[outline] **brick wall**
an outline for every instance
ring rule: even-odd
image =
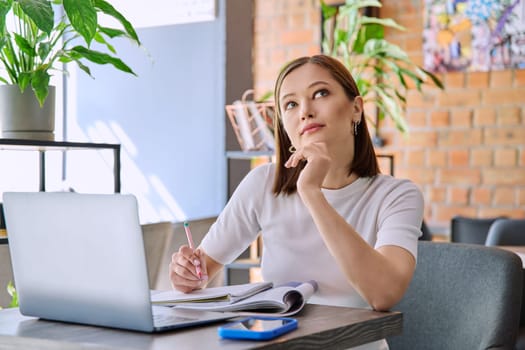
[[[458,214],[481,217],[502,215],[525,218],[525,69],[489,72],[448,73],[441,76],[446,88],[444,92],[434,88],[426,88],[423,94],[413,91],[409,92],[406,115],[411,131],[408,137],[401,135],[387,121],[381,127],[381,135],[387,139],[387,146],[376,151],[395,154],[396,177],[408,177],[420,186],[426,200],[425,217],[430,225],[448,229],[450,218]],[[320,53],[320,9],[318,0],[255,0],[255,11],[254,76],[256,97],[273,88],[273,84],[281,65],[298,56]],[[424,4],[422,0],[384,1],[380,16],[392,18],[408,29],[404,32],[387,32],[388,39],[404,48],[416,63],[422,64],[422,36]]]

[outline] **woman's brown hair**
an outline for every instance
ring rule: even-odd
[[[278,195],[282,193],[287,194],[291,194],[297,191],[296,185],[300,172],[305,166],[304,161],[300,166],[293,168],[285,168],[284,164],[291,155],[289,148],[292,144],[282,125],[281,114],[281,106],[279,100],[280,92],[282,84],[287,75],[296,69],[308,63],[315,64],[327,70],[331,75],[343,88],[348,98],[352,101],[358,96],[360,96],[356,83],[350,73],[342,63],[336,59],[325,55],[317,55],[309,57],[300,57],[288,63],[282,68],[276,81],[274,92],[276,115],[274,119],[274,131],[276,143],[276,171],[273,188],[274,195]],[[357,127],[357,134],[354,138],[354,159],[348,166],[348,176],[353,172],[360,177],[369,177],[379,174],[380,172],[376,156],[368,130],[366,119],[363,112],[361,116],[361,121]]]

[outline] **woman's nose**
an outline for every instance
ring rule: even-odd
[[[308,103],[303,103],[301,106],[301,120],[305,120],[309,118],[313,118],[313,116],[314,116],[312,111],[311,108]]]

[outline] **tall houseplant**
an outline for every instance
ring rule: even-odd
[[[110,41],[117,37],[127,37],[140,46],[140,41],[131,23],[107,1],[103,0],[0,0],[0,83],[17,87],[21,95],[29,95],[32,99],[32,94],[25,93],[29,88],[33,91],[39,106],[44,108],[50,89],[50,78],[53,72],[61,72],[63,63],[75,62],[81,70],[91,75],[90,68],[83,62],[88,61],[97,64],[109,64],[125,73],[136,74],[122,60],[115,56],[116,52]],[[120,23],[121,29],[102,26],[99,22],[99,15],[110,16]],[[6,102],[14,106],[18,104],[11,90],[4,100],[4,109]],[[105,46],[108,52],[93,50],[90,46],[94,41]],[[12,26],[7,25],[7,18],[13,18]],[[0,109],[0,113],[17,113]],[[17,118],[23,116],[11,116]]]
[[[386,117],[390,118],[402,133],[408,133],[408,125],[404,116],[407,91],[414,86],[421,93],[423,84],[430,83],[443,90],[443,85],[436,76],[413,63],[405,51],[398,46],[385,40],[384,27],[400,30],[405,30],[392,19],[369,16],[368,12],[376,12],[382,6],[378,0],[347,0],[344,4],[333,6],[327,5],[321,0],[321,5],[323,16],[323,37],[322,44],[324,53],[340,58],[351,72],[363,97],[364,101],[374,103],[377,109],[377,117],[372,122],[376,130],[376,144],[382,145],[378,130],[380,122]]]

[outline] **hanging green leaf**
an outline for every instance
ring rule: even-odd
[[[20,50],[25,54],[31,57],[32,57],[36,56],[36,52],[34,47],[23,37],[15,32],[15,41]]]
[[[84,39],[89,46],[97,30],[97,15],[96,10],[91,0],[63,0],[64,9],[72,26]]]
[[[39,101],[40,107],[43,107],[45,99],[47,98],[49,91],[49,87],[50,75],[44,67],[40,67],[42,68],[38,69],[32,74],[31,83],[32,88],[35,93],[35,95]]]
[[[321,6],[322,14],[324,19],[329,19],[335,16],[337,13],[338,12],[337,7],[332,6],[328,5],[323,1],[321,1]]]
[[[388,27],[396,29],[401,31],[405,31],[406,29],[393,20],[391,19],[387,19],[377,18],[373,17],[363,16],[361,20],[363,25],[369,25],[374,24],[378,25],[382,28],[384,27]]]
[[[131,69],[131,68],[124,63],[120,59],[98,51],[88,49],[84,47],[80,46],[76,46],[71,49],[71,53],[75,53],[95,63],[100,64],[111,64],[116,68],[127,73],[131,74],[136,75]]]
[[[6,23],[6,16],[9,12],[12,6],[12,0],[0,0],[0,50],[2,47],[1,42],[4,36],[4,31]]]
[[[133,27],[129,21],[109,3],[103,0],[93,0],[94,6],[99,9],[104,13],[114,18],[120,22],[128,34],[136,43],[140,45],[139,39]],[[81,1],[83,0],[78,0]]]
[[[99,26],[99,32],[100,32],[106,35],[111,38],[122,36],[127,36],[127,33],[121,30],[117,29]]]
[[[54,23],[54,12],[50,2],[46,0],[18,0],[19,5],[23,11],[35,24],[38,28],[49,35],[53,29]]]

